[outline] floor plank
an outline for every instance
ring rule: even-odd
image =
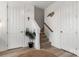
[[[28,48],[24,47],[26,48],[20,48],[9,50],[2,52],[0,52],[0,57],[18,57],[20,55],[32,50],[36,50],[34,48],[30,49],[32,48]],[[40,49],[42,50],[46,50],[52,53],[58,57],[78,57],[76,55],[65,51],[64,50],[53,47],[46,49]]]

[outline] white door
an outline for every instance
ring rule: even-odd
[[[61,11],[60,9],[61,22],[60,20],[61,24],[60,22],[61,26],[60,31],[61,38],[60,36],[61,40],[61,45],[62,49],[69,51],[74,53],[74,51],[76,48],[76,38],[77,40],[76,35],[76,23],[77,25],[76,20],[76,2],[63,2],[62,5],[61,9],[60,7]]]
[[[7,40],[7,3],[5,2],[0,2],[0,51],[6,50],[7,48],[7,43],[8,45]]]
[[[23,47],[24,43],[24,8],[22,7],[8,7],[8,49],[20,47]]]

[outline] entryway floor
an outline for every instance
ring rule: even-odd
[[[44,48],[39,50],[39,53],[38,50],[34,49],[34,48],[26,48],[26,47],[25,48],[22,48],[22,47],[20,48],[11,49],[3,52],[0,52],[0,57],[77,57],[75,54],[73,54],[66,51],[65,51],[61,49],[56,48],[52,46],[52,47],[45,49]],[[44,53],[42,51],[44,51]],[[36,54],[34,52],[36,52]],[[49,52],[47,53],[47,52]],[[33,51],[34,51],[34,52]],[[37,51],[37,52],[36,52]],[[32,53],[33,52],[33,53]]]

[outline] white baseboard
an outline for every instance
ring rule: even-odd
[[[79,55],[79,50],[75,50],[74,54],[75,53],[78,57]]]

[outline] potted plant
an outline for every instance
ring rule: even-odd
[[[25,35],[29,37],[30,42],[28,42],[29,47],[32,48],[34,45],[33,40],[35,39],[36,33],[35,32],[31,32],[28,30],[27,29]]]

